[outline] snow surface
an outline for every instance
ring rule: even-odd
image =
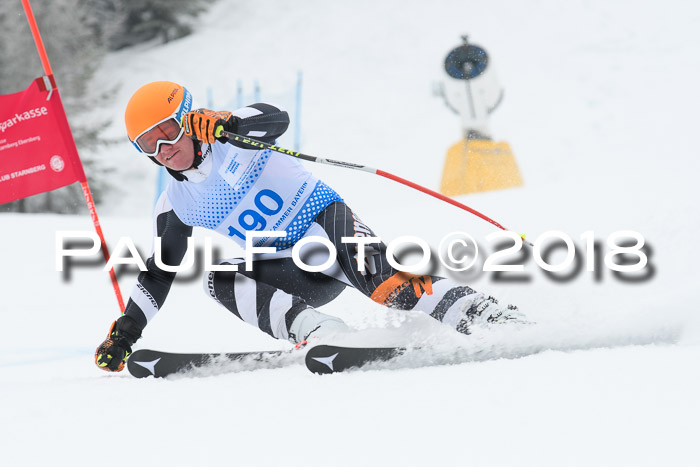
[[[70,282],[55,270],[55,231],[92,229],[87,216],[1,215],[0,388],[0,464],[5,465],[230,465],[257,466],[458,465],[481,466],[698,465],[700,324],[698,317],[697,175],[700,164],[695,141],[700,75],[700,8],[690,2],[570,1],[370,1],[340,2],[272,0],[253,2],[219,0],[199,21],[199,33],[163,46],[146,45],[108,55],[100,69],[94,86],[120,85],[113,106],[98,111],[113,119],[112,136],[125,139],[121,113],[130,94],[146,81],[168,79],[184,83],[204,104],[208,87],[216,100],[231,101],[239,78],[249,87],[256,78],[271,95],[294,87],[297,70],[304,71],[302,133],[304,153],[374,166],[437,189],[446,149],[460,138],[459,119],[431,94],[432,83],[442,79],[442,59],[465,32],[490,52],[507,95],[490,123],[495,137],[510,142],[526,184],[521,188],[461,197],[462,201],[531,239],[548,230],[563,230],[575,239],[590,229],[603,241],[612,231],[632,229],[642,233],[652,249],[653,278],[639,283],[622,282],[605,270],[600,281],[584,270],[568,282],[552,282],[528,262],[529,282],[497,283],[488,276],[452,276],[519,306],[539,324],[521,331],[505,330],[469,340],[419,314],[388,311],[350,290],[324,308],[359,328],[370,328],[379,341],[435,345],[443,350],[431,359],[407,358],[393,372],[378,368],[326,377],[311,375],[300,364],[277,369],[155,380],[99,372],[92,363],[93,353],[118,311],[107,275],[94,268],[74,268]],[[436,247],[444,234],[465,229],[480,240],[493,230],[489,224],[438,201],[379,177],[332,167],[313,167],[314,172],[337,189],[368,225],[387,240],[403,235],[419,235]],[[175,284],[164,309],[146,331],[138,346],[173,351],[233,351],[289,347],[238,321],[202,293],[200,279]],[[155,166],[138,159],[127,140],[103,153],[121,168],[119,179],[124,191],[99,210],[110,246],[121,236],[132,236],[144,253],[149,252]],[[136,276],[122,275],[119,283],[127,296]]]

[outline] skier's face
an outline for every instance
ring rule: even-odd
[[[173,170],[178,171],[189,169],[192,165],[194,160],[194,147],[191,139],[183,135],[175,144],[161,144],[159,152],[155,157],[158,162]]]

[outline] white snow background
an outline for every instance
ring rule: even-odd
[[[300,364],[274,369],[153,380],[98,371],[92,354],[119,313],[107,274],[95,267],[74,269],[69,282],[55,269],[55,231],[92,229],[88,216],[1,215],[0,386],[0,464],[8,466],[60,465],[401,466],[592,466],[698,466],[700,323],[698,319],[698,155],[697,136],[700,72],[700,7],[687,1],[397,1],[219,1],[198,19],[197,33],[165,45],[144,45],[108,55],[93,86],[121,86],[111,106],[96,111],[114,120],[110,132],[124,142],[103,152],[119,170],[115,176],[124,191],[98,210],[110,245],[128,235],[148,254],[156,167],[133,151],[123,128],[123,110],[132,92],[150,80],[174,80],[187,86],[203,106],[208,87],[217,101],[230,102],[239,78],[249,88],[257,78],[264,92],[281,93],[294,86],[297,70],[304,72],[302,131],[304,153],[374,166],[437,190],[447,148],[460,138],[459,121],[432,92],[432,83],[442,79],[443,58],[465,33],[489,51],[506,95],[490,122],[495,138],[510,142],[526,184],[520,188],[460,197],[462,201],[532,240],[547,230],[563,230],[582,246],[579,235],[591,229],[602,242],[615,230],[637,230],[652,248],[653,278],[637,283],[622,282],[604,267],[600,281],[584,269],[567,282],[552,282],[528,260],[529,283],[498,283],[489,276],[459,276],[465,283],[517,305],[539,324],[521,331],[504,330],[475,339],[458,335],[421,314],[387,311],[351,289],[323,309],[359,328],[385,328],[376,339],[462,349],[461,353],[434,357],[439,366],[419,357],[403,360],[396,369],[377,368],[323,377],[311,374]],[[493,226],[449,205],[380,177],[333,167],[308,166],[343,197],[385,241],[403,235],[421,235],[435,248],[446,233],[466,230],[482,242]],[[205,295],[199,279],[175,284],[164,307],[136,347],[174,351],[230,351],[289,348],[241,322]],[[119,281],[127,298],[135,278],[126,274]]]

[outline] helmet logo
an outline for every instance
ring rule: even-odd
[[[168,98],[168,103],[171,103],[173,99],[179,90],[179,87],[177,87],[171,92],[169,97]]]
[[[181,122],[183,114],[188,112],[191,110],[192,102],[192,96],[186,88],[182,88],[184,89],[184,95],[179,107],[176,113],[175,117],[178,122]]]

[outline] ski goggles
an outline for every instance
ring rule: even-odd
[[[136,149],[148,156],[155,157],[158,153],[162,144],[174,144],[178,142],[184,133],[181,120],[184,115],[192,109],[192,97],[189,91],[184,87],[184,93],[183,98],[180,104],[172,114],[148,128],[138,135],[132,142]]]
[[[157,123],[140,134],[134,139],[133,143],[139,151],[148,156],[155,157],[158,153],[162,144],[174,144],[178,142],[184,133],[184,129],[179,121],[174,116],[170,116],[165,119]]]

